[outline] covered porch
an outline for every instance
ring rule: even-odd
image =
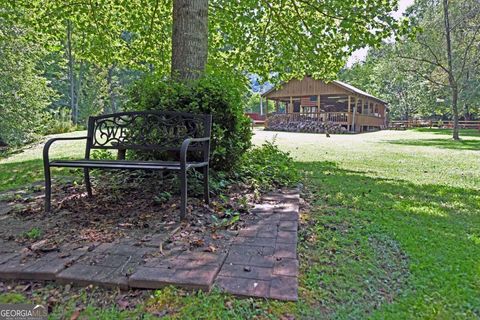
[[[262,95],[264,110],[267,117],[267,126],[269,118],[273,117],[280,118],[287,122],[313,121],[341,126],[347,132],[360,132],[385,128],[387,107],[385,102],[349,85],[336,81],[327,84],[322,81],[306,77],[302,80],[293,80],[284,85],[282,89],[268,91]]]

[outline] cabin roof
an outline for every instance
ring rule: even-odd
[[[331,82],[331,83],[340,87],[352,93],[364,96],[370,98],[374,99],[383,103],[384,104],[388,104],[387,102],[364,91],[354,86],[344,82],[337,80],[335,80]],[[275,91],[279,89],[273,87],[261,94],[262,98],[266,96],[270,93]],[[287,82],[285,82],[281,84],[285,84]],[[317,80],[320,81],[322,80]]]

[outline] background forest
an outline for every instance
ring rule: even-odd
[[[284,33],[289,33],[283,22],[296,17],[282,16],[271,7],[272,17],[260,24],[262,16],[248,18],[244,15],[254,4],[246,1],[243,8],[227,8],[230,4],[215,0],[209,5],[214,8],[209,28],[221,25],[230,38],[220,38],[215,34],[209,38],[209,45],[218,49],[209,56],[209,70],[235,70],[231,73],[246,80],[237,82],[244,87],[245,109],[258,112],[259,98],[258,91],[265,90],[265,81],[275,84],[290,77],[300,77],[307,72],[328,80],[337,77],[390,102],[390,119],[430,118],[439,119],[452,119],[455,115],[454,104],[460,119],[470,120],[479,118],[480,5],[477,0],[453,1],[418,0],[405,12],[409,25],[415,32],[405,33],[399,32],[385,41],[386,34],[373,35],[349,25],[344,27],[363,36],[355,40],[336,38],[335,31],[316,30],[330,35],[331,39],[314,37],[302,43],[309,55],[299,53],[298,66],[290,56],[296,53],[291,41]],[[167,6],[149,4],[141,9],[145,16],[131,16],[142,4],[136,1],[121,5],[106,1],[108,5],[91,11],[78,10],[65,20],[67,10],[59,4],[44,5],[33,0],[20,7],[5,4],[0,13],[0,145],[16,146],[30,141],[39,135],[70,131],[84,126],[88,116],[122,110],[126,94],[134,81],[146,74],[154,72],[167,74],[169,70],[171,14]],[[371,46],[366,60],[337,72],[352,50],[367,46]],[[270,47],[259,39],[242,39],[239,35],[259,32],[272,38]],[[228,18],[220,9],[238,9],[238,25],[230,24]],[[351,50],[344,52],[342,57],[328,57],[329,52],[342,52],[328,46],[334,44],[339,47],[349,46]],[[229,42],[246,48],[231,51]],[[117,31],[111,21],[119,21]],[[317,63],[313,56],[319,56],[322,61]],[[394,8],[394,1],[384,9]],[[445,12],[450,20],[445,22]],[[252,51],[256,44],[258,52]],[[278,38],[286,42],[280,44]]]
[[[408,8],[405,15],[418,29],[417,35],[412,38],[394,42],[386,42],[379,47],[370,49],[366,60],[355,64],[350,68],[344,69],[339,75],[340,79],[380,97],[390,103],[390,119],[406,120],[416,118],[440,120],[451,120],[453,116],[452,104],[456,103],[459,118],[463,120],[478,120],[480,108],[480,14],[478,1],[449,1],[446,6],[441,1],[417,0],[414,5]],[[446,35],[449,30],[451,51],[449,50]],[[445,19],[446,12],[449,18],[447,26]]]

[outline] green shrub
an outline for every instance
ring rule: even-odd
[[[207,76],[201,79],[188,83],[180,83],[158,75],[148,75],[134,85],[129,94],[129,100],[126,104],[126,110],[157,110],[187,112],[212,114],[213,118],[211,153],[211,168],[217,171],[231,171],[251,145],[251,133],[250,121],[244,114],[243,110],[244,100],[243,94],[246,90],[243,82],[235,79],[235,77],[228,78],[223,76]]]
[[[251,148],[243,157],[238,168],[238,173],[236,173],[236,179],[245,181],[248,184],[262,191],[266,191],[275,188],[287,187],[292,186],[299,182],[300,176],[289,153],[280,150],[273,140],[272,142],[265,142],[262,146]]]
[[[44,134],[55,134],[71,132],[76,130],[76,126],[73,124],[71,110],[67,108],[62,108],[53,111],[49,114],[51,115],[45,119],[45,123]]]

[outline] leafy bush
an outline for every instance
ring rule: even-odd
[[[273,140],[272,142],[266,142],[261,146],[252,148],[244,155],[238,168],[238,172],[236,178],[244,181],[248,184],[262,191],[270,190],[276,188],[288,186],[292,186],[299,181],[299,174],[289,153],[280,150]]]
[[[213,118],[211,153],[211,168],[217,171],[229,171],[234,168],[251,145],[251,134],[250,121],[243,113],[243,93],[246,89],[243,82],[222,76],[207,76],[198,80],[185,84],[157,75],[148,75],[134,85],[130,93],[130,98],[126,105],[126,110],[160,110],[212,114]]]
[[[61,108],[51,112],[50,116],[46,118],[45,122],[46,122],[45,128],[43,131],[44,134],[54,134],[71,132],[76,130],[76,126],[72,123],[71,110],[67,108]]]
[[[40,130],[43,123],[43,117],[51,101],[57,94],[49,87],[48,82],[37,68],[37,63],[44,55],[43,49],[38,46],[30,44],[20,33],[18,28],[10,27],[0,23],[0,139],[0,145],[14,147],[33,140]]]

